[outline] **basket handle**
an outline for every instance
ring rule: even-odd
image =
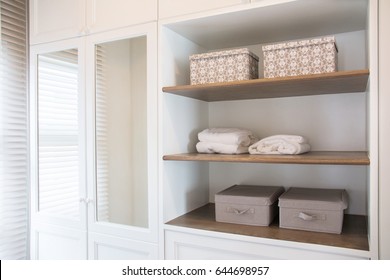
[[[253,213],[255,212],[253,208],[249,208],[243,209],[241,210],[233,207],[229,207],[226,209],[228,213],[233,213],[237,215],[242,215],[246,213],[254,214]]]
[[[307,221],[311,221],[316,219],[317,217],[314,215],[310,215],[303,212],[300,212],[298,216],[301,219]]]

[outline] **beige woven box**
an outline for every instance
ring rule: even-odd
[[[262,186],[240,185],[235,185],[220,192],[215,195],[216,221],[221,222],[261,226],[268,226],[277,214],[278,210],[277,203],[278,198],[284,191],[284,187]]]
[[[228,50],[192,55],[190,57],[190,79],[192,85],[200,84],[246,80],[258,78],[258,57],[246,48],[241,48],[239,49]]]
[[[328,36],[330,37],[325,37],[296,41],[285,42],[263,46],[262,48],[264,57],[264,78],[269,78],[304,75],[311,74],[317,74],[333,72],[337,71],[337,64],[338,60],[337,55],[338,52],[334,36]]]
[[[347,194],[345,190],[337,189],[324,189],[302,188],[298,188],[292,187],[279,197],[280,227],[285,228],[341,234],[342,228],[344,211],[348,206]]]

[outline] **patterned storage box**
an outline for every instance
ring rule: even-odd
[[[258,78],[258,57],[246,48],[239,49],[229,50],[191,55],[190,58],[190,79],[192,85],[201,84],[233,81],[254,79]]]
[[[221,222],[261,226],[268,226],[272,221],[278,212],[277,202],[278,198],[284,191],[284,187],[264,186],[240,185],[235,185],[220,192],[215,195],[216,221]]]
[[[342,228],[344,212],[348,205],[347,194],[345,190],[339,189],[326,189],[300,188],[292,187],[279,197],[280,227],[285,228],[341,234]]]
[[[264,77],[268,78],[314,74],[333,72],[337,71],[337,52],[338,52],[334,36],[326,37],[296,41],[285,42],[263,46],[264,64]]]

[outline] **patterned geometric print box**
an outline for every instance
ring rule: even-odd
[[[260,226],[268,226],[272,221],[278,212],[277,201],[278,197],[284,192],[284,187],[261,186],[239,185],[235,185],[220,192],[215,195],[216,221],[222,222]]]
[[[264,64],[264,77],[269,78],[304,75],[311,74],[317,74],[333,72],[337,71],[337,64],[338,60],[337,55],[338,50],[336,45],[334,36],[325,37],[295,41],[285,42],[263,46]]]
[[[190,75],[191,85],[211,83],[256,79],[258,78],[258,56],[251,52],[246,48],[242,48],[238,49],[228,50],[190,55]]]
[[[324,189],[300,188],[292,187],[279,197],[280,225],[281,228],[286,228],[320,232],[335,233],[340,234],[342,230],[344,211],[348,206],[347,194],[345,190],[337,189]]]

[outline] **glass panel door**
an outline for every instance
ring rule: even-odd
[[[96,209],[98,222],[106,222],[144,228],[148,227],[148,173],[147,122],[147,36],[138,37],[120,40],[95,45],[95,76],[96,80],[95,93],[96,155],[96,194],[97,198]]]
[[[78,61],[78,49],[70,49],[65,51],[52,52],[38,55],[37,117],[38,141],[38,212],[54,216],[59,216],[72,220],[80,220],[80,182],[81,158],[79,134],[80,130],[79,126]]]

